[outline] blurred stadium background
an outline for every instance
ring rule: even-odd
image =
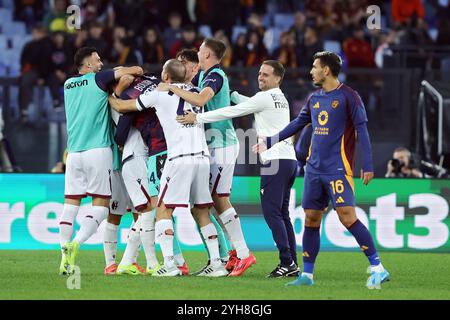
[[[85,45],[97,47],[107,66],[137,64],[145,66],[147,70],[159,73],[162,62],[171,57],[182,47],[198,48],[203,37],[219,37],[229,46],[223,65],[230,79],[232,89],[253,95],[257,90],[256,73],[261,61],[268,58],[278,59],[289,69],[282,88],[291,103],[292,118],[297,115],[304,101],[313,88],[308,74],[313,53],[323,49],[338,52],[345,61],[341,80],[358,90],[366,105],[369,118],[369,128],[374,150],[375,173],[377,177],[383,177],[395,146],[406,146],[422,159],[450,167],[450,157],[441,156],[450,153],[450,119],[448,102],[444,102],[444,112],[440,115],[437,97],[430,89],[423,89],[421,82],[427,80],[445,100],[449,98],[450,62],[450,6],[448,0],[396,0],[392,1],[340,0],[313,1],[309,0],[157,0],[123,1],[87,0],[69,1],[19,0],[0,0],[0,100],[5,123],[4,134],[9,140],[18,166],[25,172],[48,172],[61,159],[65,146],[65,132],[63,106],[62,83],[73,71],[72,62],[75,49]],[[381,30],[368,30],[366,26],[366,9],[368,5],[378,5],[381,10]],[[68,30],[66,8],[72,3],[81,7],[81,30]],[[245,129],[252,127],[252,116],[235,120],[235,127]],[[237,175],[258,175],[258,169],[247,166],[238,166]],[[442,135],[438,134],[440,121],[443,122]]]
[[[370,228],[380,249],[396,251],[450,252],[449,225],[450,182],[448,175],[450,162],[450,0],[326,0],[322,1],[304,0],[74,0],[0,0],[0,105],[4,123],[3,134],[5,138],[0,160],[9,154],[9,163],[0,162],[0,171],[21,173],[0,174],[0,249],[57,249],[57,218],[62,209],[64,176],[60,174],[48,174],[62,158],[66,145],[66,134],[62,82],[73,73],[72,61],[75,50],[82,46],[95,46],[107,67],[138,64],[149,71],[159,73],[163,62],[174,55],[181,48],[198,48],[203,38],[213,36],[222,39],[229,48],[222,64],[230,80],[230,88],[251,96],[258,91],[256,77],[260,63],[269,58],[280,60],[288,70],[281,87],[290,102],[292,119],[298,114],[306,98],[313,90],[309,75],[312,55],[317,51],[330,50],[340,54],[345,64],[340,78],[360,93],[366,106],[373,149],[376,179],[367,187],[356,184],[358,215]],[[256,165],[237,165],[232,200],[242,215],[244,229],[250,248],[273,251],[270,232],[261,217],[259,201],[259,171]],[[426,173],[427,179],[384,179],[387,164],[395,148],[403,145],[412,151],[415,166]],[[356,243],[340,225],[335,214],[330,213],[324,221],[322,247],[326,250],[357,250]],[[298,178],[291,202],[291,213],[300,245],[304,213],[300,206],[303,179]],[[81,7],[81,29],[68,30],[66,9],[71,3]],[[377,4],[381,10],[381,30],[368,30],[366,7]],[[194,226],[185,221],[181,225],[182,244],[199,248],[199,239],[191,236]],[[253,115],[233,120],[236,128],[252,128]],[[92,248],[101,249],[101,237],[99,233],[88,242]],[[122,249],[126,238],[126,229],[120,236]]]

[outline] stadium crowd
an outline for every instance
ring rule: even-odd
[[[289,68],[310,67],[312,55],[331,43],[343,57],[346,68],[377,68],[390,67],[384,58],[392,54],[390,47],[394,44],[414,45],[418,48],[427,45],[450,45],[450,33],[449,22],[444,18],[450,15],[450,1],[423,1],[417,0],[371,1],[370,5],[380,5],[382,13],[383,30],[367,30],[366,25],[368,0],[329,0],[322,2],[309,0],[283,1],[263,0],[170,1],[144,0],[139,1],[93,0],[69,1],[65,0],[43,1],[17,1],[15,3],[14,18],[23,21],[31,32],[32,38],[24,47],[20,58],[21,87],[23,88],[20,100],[21,111],[25,109],[31,99],[28,88],[36,83],[49,85],[55,108],[61,105],[61,91],[58,89],[69,75],[74,72],[72,64],[74,51],[83,46],[94,46],[105,62],[113,65],[148,64],[161,64],[182,48],[198,48],[203,38],[213,36],[222,40],[229,47],[221,65],[226,68],[232,66],[253,67],[270,58],[278,60]],[[81,24],[79,30],[68,30],[66,9],[72,3],[81,7]],[[438,67],[425,53],[423,58],[413,62],[415,66]]]

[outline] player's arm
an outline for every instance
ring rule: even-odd
[[[163,91],[170,91],[183,99],[189,103],[196,106],[202,107],[207,104],[222,87],[223,83],[223,78],[219,74],[215,73],[211,73],[204,79],[203,84],[203,89],[199,93],[187,91],[173,85],[163,83],[159,83],[158,90]]]
[[[246,101],[251,98],[244,95],[243,95],[236,91],[232,91],[230,95],[230,99],[233,103],[238,104]]]
[[[297,118],[292,121],[282,130],[277,134],[270,137],[264,137],[258,136],[258,143],[252,147],[253,152],[260,153],[265,151],[270,148],[277,143],[286,139],[292,136],[301,130],[309,123],[311,123],[311,116],[309,106],[309,99],[307,103],[303,108]]]
[[[133,66],[131,67],[119,67],[114,69],[114,78],[117,80],[126,75],[130,75],[136,77],[144,75],[142,74],[144,73],[142,68],[138,66]]]
[[[271,137],[267,137],[266,142],[268,148],[270,148],[275,144],[288,138],[294,135],[298,132],[302,130],[308,123],[311,123],[311,116],[309,106],[309,101],[302,109],[299,115],[292,121],[282,130],[277,134],[276,134]]]
[[[136,104],[137,99],[123,100],[118,98],[114,95],[110,95],[108,99],[111,107],[120,113],[125,113],[135,111],[141,111],[137,109]]]
[[[349,106],[351,111],[352,120],[354,124],[357,135],[358,142],[360,147],[362,151],[363,157],[361,173],[361,179],[363,179],[363,182],[366,186],[374,176],[374,172],[372,160],[372,150],[369,136],[367,128],[367,121],[368,121],[364,105],[361,98],[357,93],[353,91],[347,94]]]
[[[137,66],[135,67],[120,67],[113,69],[104,70],[100,71],[95,74],[95,81],[98,87],[104,91],[108,93],[108,88],[110,88],[117,80],[126,75],[139,76],[143,74],[143,69]]]
[[[134,76],[130,75],[125,75],[121,77],[118,82],[114,89],[114,92],[117,97],[120,97],[123,91],[129,87],[133,82],[135,78]]]
[[[169,90],[189,103],[196,106],[203,107],[206,103],[212,99],[215,94],[213,90],[211,88],[207,87],[202,89],[200,93],[193,92],[181,89],[181,88],[171,85],[169,85]]]
[[[205,113],[201,113],[197,114],[196,113],[188,112],[185,115],[177,116],[177,121],[184,124],[188,123],[190,124],[198,122],[199,123],[210,123],[224,120],[246,115],[257,112],[261,111],[266,107],[266,102],[271,100],[264,99],[264,95],[260,93],[250,98],[246,101],[241,103],[234,106],[230,106],[211,111]]]

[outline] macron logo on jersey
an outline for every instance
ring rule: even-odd
[[[88,81],[89,80],[85,79],[81,81],[76,81],[69,83],[65,85],[65,89],[71,89],[77,87],[85,86],[88,85]]]

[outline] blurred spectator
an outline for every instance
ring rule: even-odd
[[[1,109],[0,110],[0,172],[21,172],[22,170],[18,167],[9,142],[5,137],[3,133],[4,124]]]
[[[345,8],[342,13],[342,21],[346,27],[347,27],[360,23],[360,21],[366,17],[366,11],[367,5],[366,0],[349,0],[347,1],[347,5]]]
[[[380,37],[380,43],[381,43],[376,50],[375,55],[375,62],[378,68],[385,68],[390,66],[391,65],[385,63],[388,57],[392,57],[394,53],[393,52],[392,47],[396,42],[397,37],[396,32],[395,30],[392,30],[388,33],[382,33]]]
[[[113,15],[113,8],[110,0],[83,0],[82,11],[83,23],[89,24],[93,22],[98,22],[109,26],[112,21]]]
[[[375,67],[374,57],[372,48],[370,44],[364,37],[364,28],[358,24],[353,27],[352,37],[348,39],[344,42],[343,48],[347,61],[347,66],[350,68],[370,68]]]
[[[342,33],[343,29],[343,22],[342,18],[343,8],[341,2],[334,0],[326,0],[321,3],[319,14],[316,16],[317,26],[319,28],[321,35],[323,39],[334,40],[341,40]]]
[[[47,84],[51,87],[50,91],[52,95],[54,106],[56,107],[60,104],[58,88],[51,76],[53,67],[51,58],[52,50],[52,43],[43,26],[38,25],[32,28],[32,40],[25,45],[22,51],[20,59],[21,63],[21,76],[19,79],[19,105],[21,112],[21,117],[23,121],[27,121],[28,107],[32,100],[33,93],[33,89],[36,84],[42,85]]]
[[[295,13],[294,18],[294,23],[290,29],[289,30],[290,32],[294,34],[294,36],[295,42],[297,47],[301,47],[304,43],[304,36],[306,28],[306,18],[305,14],[299,11]]]
[[[253,12],[254,13],[251,13],[247,20],[247,33],[253,32],[253,31],[257,33],[261,39],[263,38],[266,30],[263,24],[262,16],[257,13]]]
[[[290,32],[284,31],[280,36],[280,46],[274,50],[272,55],[272,59],[280,61],[285,67],[290,68],[297,68],[297,61],[295,43],[294,34]]]
[[[127,33],[125,27],[121,26],[115,26],[112,33],[112,39],[114,43],[117,40],[123,39],[127,38]]]
[[[111,56],[111,63],[120,66],[135,64],[138,64],[138,58],[136,54],[132,45],[125,39],[116,39],[113,46],[113,52]]]
[[[240,0],[215,0],[211,1],[211,5],[212,15],[210,23],[211,28],[213,33],[219,30],[223,30],[227,37],[231,39],[232,33],[232,28],[236,23],[239,12]]]
[[[49,86],[51,90],[58,90],[51,95],[55,97],[57,96],[61,98],[54,100],[55,106],[61,108],[60,104],[63,99],[63,95],[60,89],[64,83],[68,76],[68,75],[72,73],[73,58],[73,54],[74,50],[69,44],[63,32],[59,31],[51,35],[52,44],[51,55],[52,69],[51,73],[49,77],[49,82],[53,82]]]
[[[392,16],[394,24],[400,24],[408,22],[414,16],[418,17],[423,19],[425,15],[425,10],[421,0],[392,0],[391,5]]]
[[[118,25],[124,27],[127,32],[127,37],[133,37],[141,31],[142,25],[142,1],[124,0],[113,0],[112,3],[114,15],[113,24],[114,26]]]
[[[68,32],[66,21],[67,15],[66,10],[68,6],[68,1],[64,0],[54,0],[54,7],[45,15],[43,20],[43,24],[47,31],[53,32],[57,31],[61,31]]]
[[[247,43],[248,53],[247,57],[246,66],[259,66],[264,61],[268,58],[268,52],[262,40],[262,38],[257,31],[250,31],[248,34],[248,38]]]
[[[387,171],[384,177],[391,178],[422,178],[423,174],[418,167],[418,165],[413,159],[411,152],[407,148],[401,147],[397,147],[394,151],[392,159],[388,161],[387,166]]]
[[[108,43],[104,40],[103,35],[103,26],[102,24],[97,22],[93,22],[89,27],[88,32],[88,37],[84,43],[83,46],[92,47],[96,48],[98,53],[100,57],[106,57],[108,54]]]
[[[156,64],[162,64],[165,60],[163,43],[159,35],[159,34],[155,28],[150,28],[146,30],[144,35],[142,44],[141,51],[143,58],[143,63]]]
[[[226,68],[230,66],[231,65],[232,51],[231,45],[229,40],[227,36],[224,31],[225,30],[220,29],[215,32],[214,37],[215,38],[222,41],[225,45],[226,46],[226,50],[223,57],[221,61],[221,65]]]
[[[449,46],[450,44],[450,24],[448,20],[446,19],[440,19],[438,23],[438,33],[436,41],[436,45],[441,46]]]
[[[428,61],[431,61],[432,54],[424,49],[424,47],[434,44],[429,34],[428,27],[425,21],[414,16],[406,22],[405,26],[401,27],[398,33],[399,45],[403,45],[410,46],[409,53],[406,58],[405,66],[408,68],[416,68],[421,69],[423,73],[426,68]]]
[[[23,21],[26,25],[29,32],[32,26],[36,23],[42,21],[44,14],[44,0],[14,0],[14,19]]]
[[[247,59],[248,51],[246,39],[246,34],[244,33],[240,33],[237,38],[235,44],[233,45],[232,52],[232,58],[231,63],[233,66],[237,66],[241,67],[245,66]]]
[[[297,52],[297,65],[300,67],[305,67],[310,68],[312,64],[312,58],[315,53],[323,50],[323,44],[318,37],[316,29],[312,27],[308,26],[306,29],[304,37],[304,45],[299,48],[299,52]]]
[[[88,38],[89,34],[86,25],[82,25],[81,28],[82,29],[77,30],[77,31],[74,37],[74,49],[75,51],[83,46],[86,41]]]
[[[187,25],[183,30],[181,35],[181,39],[176,41],[172,46],[170,50],[170,58],[175,58],[177,52],[184,48],[189,49],[199,49],[201,43],[199,42],[197,38],[197,34],[196,29],[191,25]]]
[[[171,49],[175,42],[181,40],[181,35],[182,31],[181,27],[182,21],[181,15],[177,12],[171,12],[168,19],[169,25],[169,27],[164,30],[163,37],[165,48],[166,53],[169,53]]]

